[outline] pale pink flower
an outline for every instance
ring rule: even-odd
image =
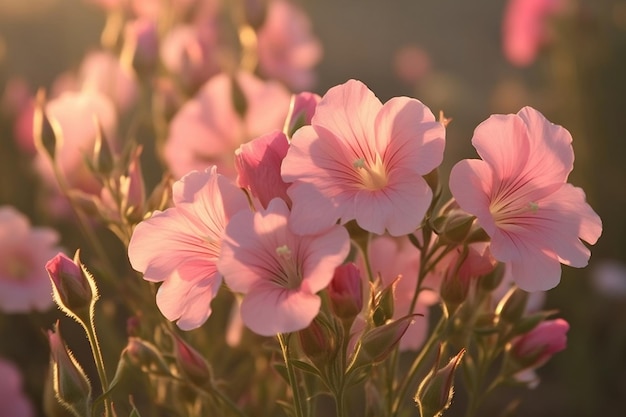
[[[166,69],[177,76],[186,89],[193,91],[219,72],[217,29],[210,23],[204,22],[197,25],[186,24],[177,26],[168,32],[161,45],[160,55]]]
[[[78,76],[78,81],[82,90],[93,90],[106,96],[111,100],[120,111],[125,111],[130,109],[136,101],[139,93],[138,82],[135,74],[131,66],[132,62],[124,63],[120,61],[120,58],[110,52],[102,50],[89,52],[82,61]]]
[[[266,336],[297,331],[308,327],[319,311],[322,299],[316,294],[330,284],[336,267],[342,264],[348,254],[350,246],[348,233],[343,227],[336,225],[320,234],[312,236],[299,236],[292,233],[288,225],[290,212],[285,202],[277,198],[269,202],[268,209],[255,212],[241,211],[232,217],[226,228],[218,269],[224,276],[225,281],[232,291],[245,294],[240,308],[243,321],[254,333]]]
[[[233,79],[226,74],[216,75],[207,82],[193,99],[188,101],[173,118],[165,148],[165,159],[173,175],[179,178],[191,170],[202,170],[211,165],[216,165],[220,173],[231,178],[235,178],[234,151],[242,144],[254,138],[273,130],[282,129],[289,107],[290,95],[284,88],[275,82],[264,82],[249,74],[241,72]],[[242,117],[236,109],[242,103],[235,103],[233,81],[237,82],[243,97],[237,97],[238,101],[245,100],[245,112]]]
[[[580,239],[592,244],[600,237],[602,227],[600,218],[586,202],[584,192],[566,182],[573,167],[574,155],[569,132],[561,126],[551,124],[535,109],[525,107],[515,115],[494,115],[476,128],[472,142],[482,160],[462,160],[454,166],[450,175],[450,190],[461,208],[477,217],[478,222],[491,238],[491,252],[497,260],[507,263],[518,286],[527,291],[539,291],[551,289],[560,282],[561,270],[560,263],[575,267],[585,267],[591,254]]]
[[[312,68],[320,61],[322,54],[322,47],[320,43],[311,31],[311,24],[306,14],[290,1],[282,0],[272,0],[269,5],[264,23],[257,33],[258,41],[258,52],[260,72],[265,76],[283,81],[290,89],[300,91],[311,88],[316,80]]]
[[[222,281],[222,275],[217,271],[216,263],[220,254],[222,237],[227,222],[232,215],[241,210],[249,211],[247,200],[244,193],[230,180],[217,174],[215,166],[202,172],[191,172],[173,185],[173,200],[175,206],[162,212],[157,211],[148,219],[137,225],[131,238],[128,251],[130,262],[134,269],[143,273],[146,280],[154,282],[164,282],[157,291],[156,302],[165,317],[172,321],[178,320],[177,325],[185,331],[201,326],[211,314],[210,302],[216,296]]]
[[[394,71],[397,77],[404,82],[410,85],[418,84],[431,70],[432,65],[430,57],[426,50],[416,45],[407,45],[398,49],[394,54],[393,61]]]
[[[47,261],[56,255],[59,250],[58,244],[59,236],[56,231],[43,227],[32,227],[28,218],[10,206],[2,206],[0,210],[0,310],[10,313],[25,313],[35,310],[44,311],[50,308],[53,304],[51,283],[45,268]]]
[[[405,97],[393,98],[383,105],[362,82],[352,80],[328,90],[318,105],[310,126],[304,126],[294,134],[290,148],[282,166],[283,180],[293,183],[287,192],[293,201],[294,231],[301,234],[316,233],[340,220],[342,224],[354,219],[362,229],[381,235],[385,230],[395,236],[411,233],[419,227],[432,199],[432,191],[422,176],[436,168],[442,162],[445,131],[443,125],[437,122],[429,109],[416,99]]]
[[[530,65],[535,59],[540,47],[549,40],[549,33],[547,23],[548,18],[564,12],[567,5],[567,0],[508,0],[503,21],[503,44],[505,57],[513,64],[521,67]]]
[[[399,350],[417,350],[423,343],[427,335],[428,327],[429,307],[440,300],[437,292],[440,280],[437,274],[429,274],[425,279],[423,285],[425,289],[420,292],[413,311],[410,310],[411,303],[417,287],[417,283],[420,266],[420,251],[414,247],[406,237],[394,238],[387,236],[380,236],[371,241],[368,250],[372,272],[375,277],[380,277],[384,287],[391,285],[398,277],[394,294],[394,311],[393,318],[398,319],[411,314],[422,314],[424,317],[416,317],[414,322],[407,330],[400,342]],[[363,265],[360,270],[365,270]]]
[[[0,359],[0,417],[31,417],[35,415],[33,406],[31,402],[26,396],[23,391],[22,384],[22,376],[18,368],[12,363],[4,359]]]

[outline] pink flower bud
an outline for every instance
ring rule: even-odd
[[[332,280],[327,288],[328,293],[333,311],[338,318],[345,319],[354,319],[361,311],[363,307],[363,299],[362,280],[360,272],[357,266],[353,263],[349,263],[337,267]]]
[[[211,381],[212,377],[211,369],[206,361],[199,352],[198,352],[182,339],[179,335],[172,333],[173,339],[174,339],[176,359],[180,369],[185,376],[195,384],[199,386],[202,386]]]
[[[366,332],[361,339],[361,346],[354,364],[355,368],[356,367],[368,364],[372,364],[381,362],[386,359],[393,350],[398,344],[410,325],[413,324],[415,315],[410,315],[389,323],[382,326],[376,327]]]
[[[296,130],[305,125],[310,125],[318,103],[322,99],[319,95],[309,92],[301,92],[292,97],[292,107],[290,115],[287,121],[287,125],[290,138]]]
[[[97,294],[95,289],[90,282],[90,278],[82,268],[79,257],[79,252],[77,250],[74,261],[62,253],[59,253],[53,258],[48,261],[45,266],[52,283],[54,300],[62,310],[72,317],[76,317],[86,323],[89,319],[89,309]]]
[[[569,325],[564,319],[556,319],[542,322],[532,330],[525,334],[515,339],[511,342],[510,351],[511,356],[525,368],[536,368],[541,366],[547,362],[554,354],[565,349],[567,345],[567,338],[566,334],[569,329]]]
[[[336,354],[336,344],[334,340],[332,332],[327,328],[319,323],[317,320],[313,320],[308,327],[298,332],[299,339],[302,350],[311,361],[318,366],[329,363],[330,358]]]
[[[261,136],[239,147],[236,151],[236,167],[238,175],[237,183],[240,187],[248,189],[254,197],[258,198],[265,209],[273,198],[278,197],[289,203],[290,201],[286,191],[289,185],[282,180],[281,173],[281,164],[289,148],[289,144],[284,133],[278,131]]]
[[[124,50],[132,56],[133,67],[140,73],[148,72],[156,68],[159,54],[158,35],[156,22],[151,19],[145,18],[141,18],[127,22],[124,29]]]
[[[442,415],[444,411],[448,409],[451,403],[454,391],[453,386],[455,373],[465,353],[465,349],[462,349],[458,354],[451,358],[449,362],[443,367],[438,370],[440,356],[438,356],[434,367],[430,374],[425,377],[419,387],[415,397],[415,400],[422,416],[438,416]],[[441,356],[441,348],[439,354]]]

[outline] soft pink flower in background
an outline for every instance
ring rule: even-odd
[[[269,3],[266,17],[263,25],[257,33],[258,41],[258,51],[260,72],[265,76],[282,81],[292,90],[300,91],[312,88],[315,82],[314,66],[322,59],[322,46],[311,30],[311,24],[306,14],[290,1],[282,0],[274,0]]]
[[[384,287],[391,285],[398,276],[400,276],[396,284],[394,302],[394,319],[398,319],[413,313],[422,314],[424,317],[416,317],[414,322],[407,330],[400,342],[400,350],[417,350],[423,343],[427,334],[428,328],[429,307],[433,305],[439,301],[438,293],[440,278],[439,274],[429,274],[425,279],[423,285],[426,289],[420,292],[413,311],[409,311],[410,305],[417,286],[417,282],[420,265],[420,251],[410,243],[407,237],[395,238],[388,236],[381,236],[372,240],[368,248],[372,272],[375,277],[380,276]],[[366,270],[363,265],[360,270]]]
[[[425,77],[431,70],[432,65],[430,57],[426,50],[416,45],[406,45],[395,51],[393,59],[393,66],[394,72],[399,79],[410,85],[415,85]]]
[[[0,417],[31,417],[35,415],[32,403],[25,395],[22,389],[22,376],[18,368],[12,363],[6,360],[0,358]]]
[[[0,310],[10,313],[27,313],[35,310],[44,311],[53,306],[51,283],[44,267],[49,259],[55,256],[59,250],[58,244],[59,238],[57,232],[52,229],[41,227],[32,227],[27,217],[10,206],[1,206],[0,211]]]
[[[129,54],[132,58],[133,65],[139,72],[152,70],[156,69],[159,57],[159,40],[157,23],[149,18],[139,18],[125,22],[124,29],[124,43],[122,55]]]
[[[185,331],[201,326],[211,314],[210,302],[216,295],[222,282],[222,275],[217,271],[216,263],[220,254],[222,237],[226,224],[231,216],[241,210],[249,211],[248,202],[243,192],[230,179],[217,174],[215,166],[202,172],[191,172],[173,185],[173,200],[175,206],[162,212],[157,211],[148,219],[137,225],[131,239],[128,250],[130,262],[134,269],[143,273],[146,280],[154,282],[164,282],[158,289],[156,303],[165,317],[172,321],[178,320],[177,325]]]
[[[561,278],[561,263],[575,267],[586,267],[591,252],[580,240],[594,244],[602,232],[601,219],[586,202],[584,191],[565,182],[573,167],[574,156],[571,136],[567,130],[546,120],[537,110],[526,107],[515,115],[493,115],[476,128],[472,142],[482,160],[473,159],[460,161],[453,168],[450,175],[450,190],[462,209],[476,216],[479,223],[491,238],[491,252],[497,260],[508,263],[517,286],[528,291],[544,291],[556,286]]]
[[[233,90],[233,79],[225,74],[216,75],[207,82],[193,99],[187,102],[173,118],[164,152],[165,159],[173,175],[178,179],[191,170],[202,170],[211,165],[216,165],[220,173],[235,179],[234,151],[242,144],[273,130],[282,129],[289,108],[290,94],[276,82],[265,82],[249,74],[241,72],[235,78],[243,96],[238,98]],[[241,104],[234,101],[245,100],[245,113],[242,117],[235,108]]]
[[[505,57],[514,65],[522,67],[527,66],[533,63],[541,46],[550,40],[549,34],[548,19],[565,11],[568,0],[509,0],[505,10],[503,21],[503,45]]]
[[[591,271],[593,287],[601,294],[606,297],[615,298],[622,298],[626,297],[626,264],[617,260],[603,260],[593,265]]]
[[[82,90],[92,90],[107,96],[115,105],[118,110],[122,112],[129,110],[136,102],[139,94],[138,85],[138,81],[134,72],[131,61],[125,63],[120,61],[119,57],[107,51],[97,50],[89,53],[85,56],[81,65],[78,75],[78,82]]]
[[[432,191],[422,177],[442,162],[445,132],[443,125],[437,122],[429,109],[416,99],[405,97],[393,98],[383,105],[362,82],[351,80],[346,83],[332,88],[326,93],[318,105],[310,126],[304,126],[294,134],[291,145],[282,167],[283,180],[293,183],[287,192],[293,201],[294,231],[303,234],[319,232],[340,220],[342,224],[355,219],[361,228],[381,235],[385,230],[396,236],[411,233],[418,228],[432,199]]]
[[[271,200],[276,197],[283,199],[286,203],[291,203],[287,194],[288,183],[283,182],[281,175],[281,164],[288,151],[289,143],[285,134],[279,131],[274,131],[240,146],[235,153],[235,160],[237,172],[237,185],[250,191],[251,195],[259,200],[266,209]]]
[[[297,331],[308,327],[319,311],[322,301],[316,293],[328,286],[334,274],[335,268],[342,264],[348,254],[350,246],[348,233],[343,227],[336,225],[315,236],[298,236],[292,233],[288,225],[290,213],[286,203],[278,198],[269,203],[268,208],[254,213],[248,210],[236,214],[227,225],[218,267],[230,289],[244,295],[241,307],[242,320],[253,332],[266,336]]]
[[[33,119],[35,107],[34,95],[27,81],[20,77],[14,77],[7,81],[0,101],[1,111],[13,120],[13,134],[19,148],[27,154],[32,155],[36,152],[33,136]]]

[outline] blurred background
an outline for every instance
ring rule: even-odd
[[[474,128],[493,113],[513,113],[527,105],[537,108],[552,122],[564,126],[572,133],[576,162],[569,181],[585,190],[589,202],[603,220],[604,232],[593,249],[589,268],[580,270],[564,267],[562,283],[548,294],[547,307],[555,309],[571,324],[567,349],[538,371],[543,382],[533,391],[513,390],[492,402],[493,415],[502,403],[518,397],[522,400],[519,416],[619,416],[626,411],[626,200],[626,0],[570,0],[541,15],[541,31],[536,52],[505,51],[505,36],[507,1],[487,0],[460,1],[456,0],[302,0],[297,2],[311,19],[313,31],[323,45],[323,57],[316,69],[317,81],[312,90],[322,95],[329,88],[352,78],[361,79],[383,101],[400,94],[418,98],[436,113],[440,111],[453,120],[448,128],[443,175],[460,159],[476,156],[470,142]],[[102,10],[84,0],[0,0],[0,95],[11,79],[22,77],[34,92],[41,87],[50,89],[57,77],[69,68],[77,68],[86,52],[98,47],[105,20]],[[47,221],[33,208],[36,198],[32,192],[33,182],[25,162],[10,155],[15,149],[8,127],[0,135],[0,204],[12,204],[30,217],[35,224]],[[0,355],[16,360],[27,371],[47,362],[47,356],[14,348],[4,330],[29,326],[30,317],[16,315],[12,326],[1,320]],[[32,338],[32,346],[41,346],[40,333],[26,332],[10,336]],[[26,390],[34,399],[39,394],[36,381],[27,381]],[[35,326],[49,327],[51,315],[37,317]]]

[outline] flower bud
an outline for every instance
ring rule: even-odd
[[[375,326],[380,326],[384,324],[393,317],[394,311],[395,289],[400,275],[395,280],[376,295],[373,303],[372,318]]]
[[[329,363],[329,359],[336,353],[336,344],[333,336],[330,331],[317,320],[313,320],[308,327],[298,332],[299,339],[302,350],[305,354],[314,364],[318,366]]]
[[[459,244],[463,243],[469,235],[476,217],[459,210],[449,212],[441,228],[440,235],[443,240],[448,243]]]
[[[514,325],[523,315],[525,311],[528,298],[528,293],[516,287],[512,287],[506,295],[505,295],[496,308],[496,313],[498,316],[500,321],[505,323]]]
[[[127,175],[121,176],[119,182],[119,189],[121,197],[121,211],[132,221],[137,223],[142,220],[146,196],[144,180],[141,169],[140,158],[142,147],[138,147],[132,154],[127,169]]]
[[[171,375],[170,370],[162,355],[156,346],[146,341],[136,337],[129,337],[127,346],[125,348],[123,354],[128,359],[130,364],[138,367],[145,372],[149,371],[153,373],[164,375]]]
[[[97,291],[93,279],[80,262],[79,250],[77,250],[73,261],[63,253],[59,253],[53,258],[46,263],[46,269],[52,283],[53,293],[54,300],[61,309],[71,317],[77,318],[84,323],[89,323],[89,310],[92,304],[97,298]]]
[[[353,263],[349,263],[337,267],[332,280],[327,288],[328,293],[330,300],[331,307],[336,316],[345,320],[353,320],[361,311],[363,307],[363,299],[362,280],[360,272],[357,266]]]
[[[354,367],[378,363],[386,359],[393,350],[398,344],[410,325],[414,323],[414,319],[415,315],[409,315],[384,325],[371,329],[364,334],[361,340],[361,345],[354,363]]]
[[[45,93],[43,89],[38,91],[36,98],[36,104],[33,116],[33,134],[36,148],[40,153],[48,155],[53,161],[56,154],[56,134],[44,110],[45,102]]]
[[[92,165],[96,173],[106,176],[111,173],[114,167],[114,157],[106,137],[102,126],[99,120],[94,117],[94,120],[96,136],[94,146]]]
[[[50,346],[52,375],[53,381],[53,389],[58,400],[69,410],[78,417],[91,415],[91,385],[85,373],[74,357],[64,344],[58,329],[58,321],[53,331],[48,331],[48,338]]]
[[[311,124],[311,120],[315,112],[317,105],[321,99],[319,95],[309,92],[302,92],[292,96],[291,108],[291,112],[286,121],[285,127],[285,131],[288,132],[288,136],[291,137],[300,127]]]
[[[199,386],[203,386],[212,380],[212,373],[208,364],[199,352],[198,352],[187,343],[176,333],[172,333],[174,341],[175,352],[176,358],[179,368],[186,377],[195,384]]]
[[[556,319],[542,322],[533,329],[527,333],[514,339],[509,346],[509,352],[512,358],[524,369],[533,369],[541,366],[547,362],[554,354],[565,349],[567,345],[567,338],[566,334],[569,329],[569,325],[564,319]]]
[[[285,135],[279,131],[275,131],[257,138],[240,146],[235,152],[235,162],[238,175],[237,180],[238,186],[248,189],[253,196],[258,199],[265,208],[273,198],[279,197],[289,204],[290,200],[287,194],[288,184],[283,181],[281,175],[281,164],[289,148],[289,144]]]
[[[439,364],[440,356],[438,356],[434,367],[429,375],[427,375],[421,383],[414,398],[420,411],[420,416],[428,416],[439,417],[448,409],[451,403],[454,391],[453,386],[455,373],[465,353],[465,349],[462,349],[458,354],[451,358],[447,365],[437,370]],[[439,355],[442,355],[440,350]]]

